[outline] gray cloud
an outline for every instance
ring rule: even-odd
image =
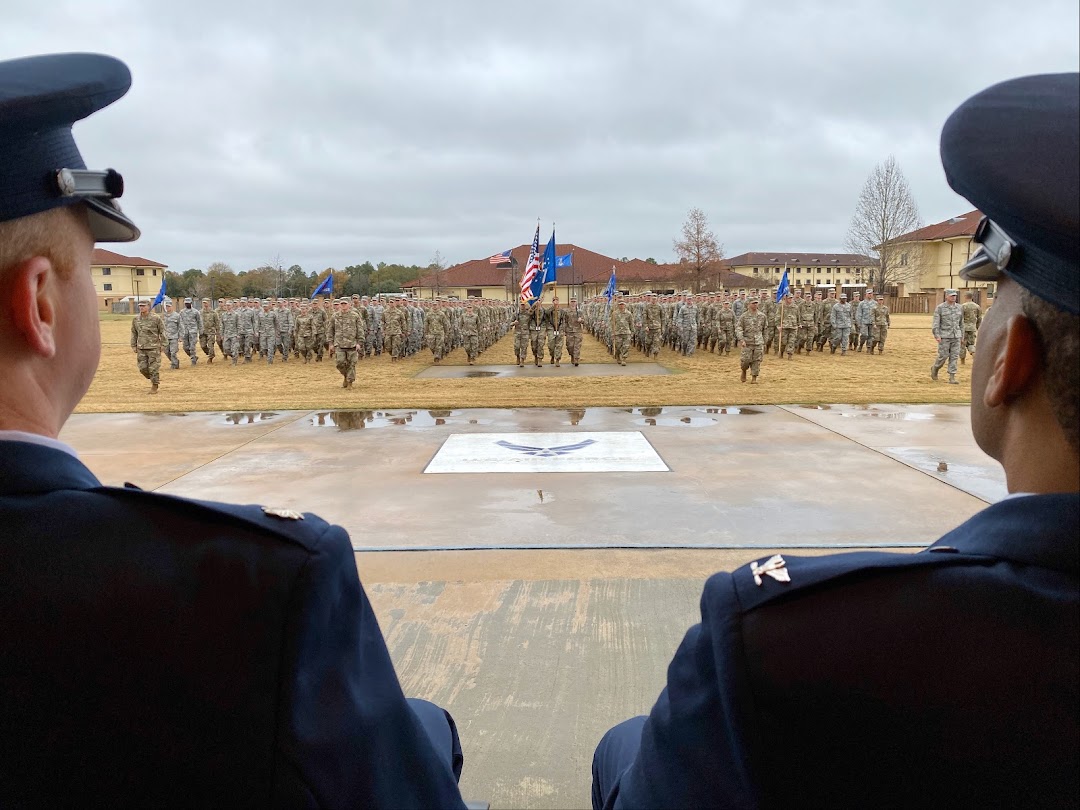
[[[135,81],[129,96],[76,128],[89,164],[116,166],[128,180],[125,208],[140,223],[145,237],[130,250],[182,269],[221,260],[243,270],[276,256],[311,270],[369,260],[426,263],[438,248],[451,262],[480,257],[528,240],[539,215],[545,230],[555,218],[560,239],[613,255],[671,257],[671,242],[691,206],[703,207],[729,255],[749,250],[839,250],[859,189],[874,164],[895,153],[929,223],[970,209],[944,183],[937,156],[937,135],[946,116],[965,97],[998,80],[1027,73],[1078,69],[1080,17],[1075,1],[891,4],[850,0],[824,4],[724,2],[550,2],[541,6],[505,2],[214,2],[156,3],[131,0],[70,1],[5,8],[0,58],[62,49],[113,53],[130,64]]]

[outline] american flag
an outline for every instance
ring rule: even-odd
[[[510,262],[511,260],[511,250],[508,250],[501,253],[493,255],[488,260],[490,264],[495,265]]]
[[[539,237],[539,224],[538,224],[531,247],[528,261],[522,276],[520,288],[520,297],[523,302],[530,303],[533,297],[531,291],[531,286],[540,268]]]

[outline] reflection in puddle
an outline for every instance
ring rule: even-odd
[[[743,407],[715,407],[703,409],[705,413],[723,415],[755,415],[763,412],[759,409]]]
[[[929,421],[937,418],[935,414],[928,413],[867,411],[859,413],[842,413],[841,416],[849,418],[854,417],[865,418],[867,417],[892,420],[909,421]]]
[[[802,405],[798,406],[804,409],[815,410],[831,410],[833,406],[829,405]]]
[[[702,427],[716,424],[716,419],[701,417],[648,417],[643,419],[634,420],[636,424],[641,424],[651,426],[681,426]]]
[[[467,378],[481,378],[496,377],[501,375],[501,372],[495,371],[468,371],[463,376]]]
[[[335,427],[343,431],[389,427],[429,427],[444,426],[454,421],[453,417],[460,416],[460,412],[451,410],[405,411],[342,410],[318,412],[311,417],[311,425],[315,427]],[[467,424],[490,424],[491,419],[468,419]],[[461,420],[462,425],[467,420]]]
[[[264,421],[271,420],[280,414],[273,412],[233,412],[225,414],[225,421],[233,425],[246,424],[254,424],[259,421]],[[178,414],[182,416],[187,414]]]
[[[567,413],[568,413],[570,424],[577,427],[585,417],[586,413],[586,409],[568,409]]]

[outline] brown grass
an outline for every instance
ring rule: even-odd
[[[143,411],[332,409],[379,408],[554,407],[820,403],[961,403],[970,400],[969,365],[960,365],[959,386],[929,380],[928,370],[936,352],[928,315],[894,315],[885,355],[815,353],[809,357],[796,355],[792,361],[766,356],[757,385],[740,384],[738,357],[698,353],[688,358],[663,349],[659,361],[674,373],[668,376],[578,377],[559,376],[561,371],[549,367],[550,378],[415,379],[415,375],[432,363],[428,350],[395,365],[385,356],[359,362],[355,389],[345,391],[332,361],[313,364],[275,362],[272,367],[260,362],[234,367],[219,360],[192,368],[182,353],[181,369],[172,371],[163,356],[161,393],[150,397],[147,382],[139,375],[129,343],[130,317],[102,317],[103,357],[94,381],[77,410],[82,413]],[[508,336],[480,356],[479,364],[510,364],[514,362],[512,336]],[[582,363],[611,363],[605,347],[586,334],[582,354]],[[459,348],[443,364],[465,365],[464,351]],[[646,362],[642,354],[632,350],[630,362]]]

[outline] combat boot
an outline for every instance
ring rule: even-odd
[[[753,375],[751,379],[751,384],[755,384],[758,377],[758,375]]]
[[[935,365],[931,365],[930,374],[931,379],[936,381],[938,379],[938,375],[939,367]]]
[[[956,378],[956,374],[949,374],[948,384],[952,384],[957,385],[959,384]]]
[[[152,383],[151,389],[150,389],[149,393],[152,394],[157,394],[158,392],[159,387],[158,383]]]
[[[197,357],[192,357],[191,360],[191,364],[193,367],[197,365],[198,359]]]
[[[232,365],[235,366],[236,366],[238,362],[237,358],[233,357],[235,358],[232,358]]]
[[[830,345],[830,351],[831,355],[836,353],[836,348],[838,348],[834,345]]]
[[[964,355],[963,354],[960,358],[960,363],[962,364],[966,364],[966,356]]]
[[[741,381],[742,383],[746,383],[747,379],[747,369],[743,368],[741,372]]]
[[[210,356],[209,358],[208,356],[208,364],[213,364],[214,358],[214,356]]]

